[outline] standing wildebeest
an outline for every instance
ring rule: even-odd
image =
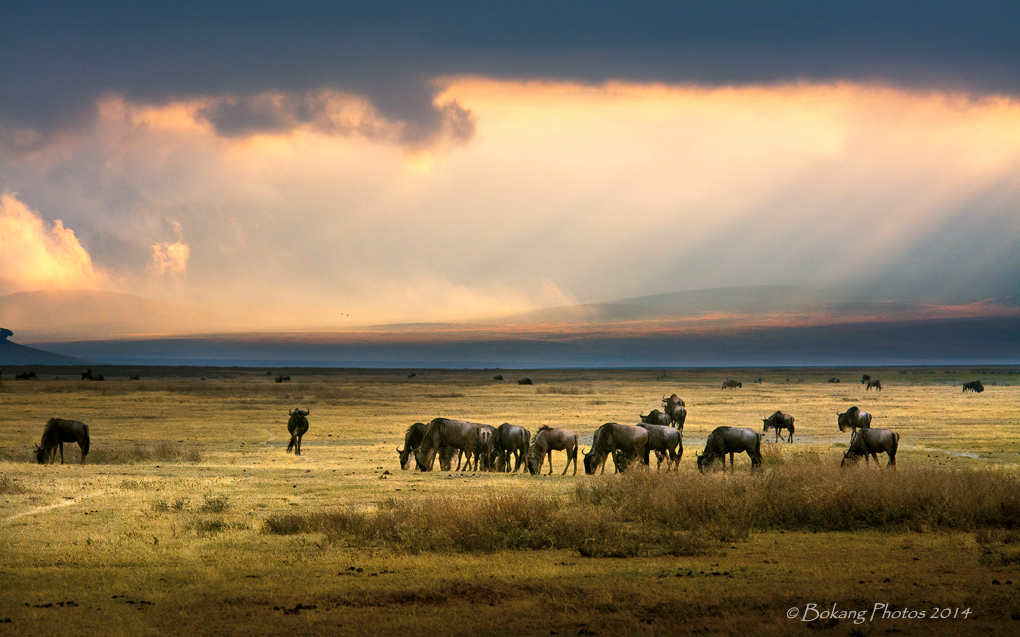
[[[862,375],[862,379],[861,383],[863,384],[871,380],[871,376],[867,374],[863,374],[865,375]]]
[[[81,464],[85,465],[90,446],[89,427],[80,421],[51,418],[44,427],[41,444],[34,447],[38,463],[43,464],[47,459],[55,463],[56,451],[59,447],[62,465],[64,463],[63,442],[77,442],[81,450]]]
[[[421,443],[414,455],[418,469],[422,471],[432,471],[437,452],[443,447],[452,447],[459,450],[470,458],[475,452],[479,437],[480,425],[464,421],[444,418],[435,418],[427,426]]]
[[[673,393],[669,398],[663,397],[662,402],[663,406],[667,408],[673,405],[685,406],[685,401],[680,397],[677,394]]]
[[[307,417],[310,413],[310,410],[302,410],[298,408],[289,412],[290,416],[287,427],[291,437],[287,448],[287,452],[294,451],[295,455],[301,455],[301,441],[304,434],[308,431],[309,425]]]
[[[730,379],[726,379],[722,384],[722,389],[733,388],[742,388],[742,383],[738,381]]]
[[[719,426],[709,435],[703,454],[697,454],[697,464],[699,471],[704,472],[711,468],[716,459],[721,459],[724,470],[726,465],[725,454],[729,453],[731,470],[733,470],[734,454],[746,452],[751,460],[752,469],[760,467],[762,463],[762,457],[760,449],[762,435],[750,429],[725,426]]]
[[[877,453],[886,453],[889,459],[886,467],[895,467],[895,457],[900,437],[898,433],[885,429],[861,429],[852,437],[849,448],[844,454],[841,467],[858,462],[861,456],[865,457],[867,464],[869,454],[878,465]]]
[[[649,435],[645,450],[644,462],[647,466],[650,462],[650,452],[655,450],[657,458],[657,471],[660,470],[663,459],[667,459],[667,471],[671,466],[678,469],[680,460],[683,454],[682,437],[680,431],[672,427],[653,424],[641,423],[638,425],[645,429]]]
[[[839,429],[842,433],[849,427],[854,435],[858,429],[866,429],[870,428],[872,416],[868,411],[860,410],[857,406],[853,406],[845,412],[841,413],[837,412],[837,420]]]
[[[984,387],[980,380],[977,380],[969,382],[963,384],[962,392],[965,392],[969,390],[973,392],[980,393],[984,391]]]
[[[527,467],[530,474],[534,475],[540,473],[544,462],[547,457],[550,467],[549,475],[553,472],[551,459],[553,450],[562,450],[566,452],[567,462],[561,475],[565,475],[572,461],[574,466],[574,476],[577,471],[577,458],[578,450],[577,435],[569,429],[553,428],[542,425],[532,439],[527,456]]]
[[[794,417],[777,410],[774,414],[763,420],[764,425],[763,432],[767,432],[771,428],[775,430],[776,436],[776,443],[782,437],[781,430],[785,429],[789,431],[789,437],[788,442],[792,443],[794,431]]]
[[[667,426],[673,426],[673,419],[667,414],[662,412],[657,409],[652,409],[648,415],[640,415],[641,421],[643,423]]]
[[[514,466],[512,471],[516,473],[520,468],[526,457],[530,446],[531,436],[529,431],[523,427],[504,423],[497,428],[494,446],[494,450],[497,455],[497,470],[501,472],[510,472],[510,458],[514,457]]]
[[[635,458],[641,458],[647,466],[649,458],[645,451],[648,444],[649,434],[647,429],[634,425],[623,425],[616,423],[606,423],[597,429],[593,436],[592,446],[590,450],[584,454],[584,465],[586,474],[594,474],[599,468],[603,466],[608,456],[617,450],[621,451]]]
[[[668,399],[664,397],[662,402],[665,413],[673,420],[673,426],[682,431],[687,414],[684,400],[674,393]]]
[[[881,381],[876,379],[877,380],[868,380],[866,384],[866,391],[875,388],[880,391],[882,390]]]

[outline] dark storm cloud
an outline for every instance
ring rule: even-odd
[[[901,86],[1016,95],[1020,89],[1020,4],[1009,2],[852,1],[838,2],[797,1],[752,3],[741,1],[592,3],[588,2],[298,2],[0,2],[0,127],[51,131],[83,125],[94,117],[96,98],[113,92],[145,103],[192,97],[231,97],[206,114],[224,135],[301,122],[300,102],[326,89],[365,97],[384,120],[403,124],[406,139],[426,139],[444,126],[470,135],[464,112],[434,106],[437,76],[471,74],[514,79],[552,79],[599,83],[610,79],[711,84],[849,80],[877,81]],[[297,106],[273,110],[250,100],[268,92],[295,93]]]

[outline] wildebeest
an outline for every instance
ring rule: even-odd
[[[420,445],[425,433],[426,425],[420,422],[416,422],[409,427],[405,433],[404,449],[397,448],[401,469],[405,470],[410,467],[410,460],[411,456]]]
[[[530,377],[527,377],[520,379],[517,381],[519,385],[533,385],[533,381]]]
[[[651,424],[666,426],[672,426],[674,420],[667,414],[662,412],[657,409],[653,409],[646,415],[640,415],[641,422]]]
[[[763,432],[767,432],[771,428],[775,430],[776,436],[776,443],[782,437],[781,430],[785,429],[789,431],[789,439],[786,441],[792,443],[794,431],[794,417],[778,410],[773,414],[763,420],[764,425]]]
[[[965,392],[969,390],[973,392],[980,393],[984,391],[984,387],[980,380],[977,380],[969,382],[963,384],[962,392]]]
[[[493,452],[494,438],[496,430],[494,427],[486,425],[480,425],[477,441],[475,447],[473,459],[473,470],[491,471],[493,467],[492,461],[493,457]],[[468,466],[472,466],[472,457],[468,456]]]
[[[545,460],[548,459],[550,467],[549,475],[553,473],[552,460],[552,450],[562,450],[566,452],[567,462],[561,475],[565,475],[572,461],[574,466],[574,476],[577,471],[577,458],[578,450],[577,435],[570,430],[561,428],[552,428],[542,425],[532,438],[527,457],[527,467],[530,474],[534,475],[540,473]]]
[[[866,384],[866,391],[874,388],[880,391],[882,390],[881,381],[876,379],[877,380],[868,380]]]
[[[738,381],[730,379],[726,379],[722,384],[722,389],[733,388],[742,388],[742,383]]]
[[[423,438],[427,425],[420,422],[416,422],[409,427],[405,433],[404,449],[397,448],[401,469],[405,470],[410,468],[410,461],[411,457],[419,447]],[[449,447],[444,447],[440,449],[438,456],[441,471],[451,471],[453,455],[457,454],[458,464],[457,469],[459,470],[462,459],[458,449]]]
[[[304,434],[308,431],[309,425],[307,417],[310,413],[310,410],[302,410],[298,408],[289,412],[290,416],[287,427],[291,437],[287,448],[287,452],[294,451],[295,455],[301,455],[301,441]]]
[[[697,454],[697,464],[699,471],[704,472],[710,469],[717,459],[721,459],[724,470],[726,465],[725,455],[729,453],[731,470],[733,470],[734,454],[746,452],[751,460],[752,469],[760,467],[762,463],[762,457],[760,449],[762,435],[750,429],[725,426],[719,426],[708,437],[705,448],[702,454]]]
[[[290,376],[279,375],[275,378],[275,382],[280,383],[291,380]]]
[[[679,430],[671,426],[666,426],[644,423],[638,425],[645,429],[649,435],[645,450],[644,462],[647,466],[650,462],[650,452],[655,450],[657,457],[657,471],[661,469],[661,464],[664,458],[667,459],[667,471],[671,467],[678,468],[683,453],[682,440],[682,435]]]
[[[494,450],[497,455],[497,470],[503,472],[510,472],[510,461],[512,456],[514,460],[513,472],[517,473],[525,459],[530,446],[531,436],[529,431],[523,427],[504,423],[497,428],[494,444]]]
[[[685,406],[685,401],[680,397],[674,393],[668,398],[663,397],[663,410],[673,421],[673,426],[682,431],[687,414]]]
[[[33,371],[29,371],[27,372],[19,373],[15,375],[15,380],[33,380],[37,379],[37,374]]]
[[[81,372],[81,380],[94,380],[93,373],[91,367]]]
[[[895,467],[895,457],[900,437],[898,433],[885,429],[860,429],[852,438],[848,449],[844,454],[841,463],[841,467],[858,462],[862,455],[868,463],[869,454],[878,465],[877,453],[886,453],[889,459],[886,467]]]
[[[434,418],[426,427],[421,444],[415,452],[415,458],[418,469],[422,471],[432,471],[437,452],[443,447],[454,447],[470,457],[474,454],[477,446],[480,429],[478,424],[464,421],[444,418]]]
[[[47,459],[55,463],[56,451],[59,447],[61,459],[61,464],[64,464],[63,442],[77,442],[81,451],[81,464],[84,465],[90,448],[89,427],[80,421],[51,418],[44,427],[41,443],[35,447],[35,451],[38,463],[43,464]]]
[[[866,429],[870,428],[872,416],[869,412],[860,409],[856,406],[852,406],[845,412],[841,413],[837,412],[837,421],[839,429],[842,432],[849,428],[855,433],[859,429]]]
[[[841,382],[839,378],[835,377],[833,377],[827,380],[828,383],[839,383]]]
[[[680,397],[677,394],[673,393],[669,398],[663,397],[662,400],[663,406],[667,408],[672,405],[676,405],[685,406],[685,401]]]
[[[594,434],[591,449],[584,454],[584,461],[585,473],[591,475],[603,466],[608,456],[616,450],[620,450],[636,458],[641,458],[647,466],[648,456],[645,451],[648,444],[649,434],[647,429],[634,425],[625,425],[609,422],[599,427]]]
[[[498,374],[493,376],[493,380],[499,381],[503,381],[504,379],[503,375],[502,374]]]
[[[863,374],[865,375],[862,375],[862,379],[861,383],[863,384],[870,380],[871,380],[871,376],[867,374]]]

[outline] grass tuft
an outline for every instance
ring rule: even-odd
[[[0,495],[24,494],[27,490],[22,485],[18,484],[17,479],[12,478],[4,474],[5,475],[0,475]]]

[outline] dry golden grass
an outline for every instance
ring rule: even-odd
[[[49,370],[36,382],[5,382],[0,391],[0,630],[54,634],[131,633],[257,633],[474,634],[506,631],[525,634],[709,633],[789,634],[809,624],[785,619],[788,608],[811,603],[848,609],[885,602],[904,607],[972,607],[968,620],[837,622],[834,635],[893,630],[958,634],[1013,629],[1019,578],[1017,477],[1020,460],[1020,388],[1003,385],[1020,377],[1006,373],[980,374],[959,370],[865,370],[882,379],[884,392],[864,392],[859,370],[529,371],[535,386],[492,381],[492,371],[349,371],[289,370],[290,384],[251,370],[144,370],[140,382],[108,369],[105,383],[80,383],[72,370]],[[687,399],[685,453],[679,473],[560,477],[564,457],[554,451],[552,476],[401,472],[394,451],[409,424],[445,415],[484,423],[571,427],[586,445],[603,421],[634,422],[673,391]],[[700,474],[692,467],[708,433],[719,424],[761,428],[761,419],[778,409],[796,416],[795,442],[765,445],[765,470],[753,475],[744,456],[733,473]],[[855,404],[875,414],[874,426],[896,429],[902,436],[896,472],[864,466],[841,472],[837,465],[850,435],[837,432],[834,413]],[[48,417],[81,419],[90,426],[93,447],[83,468],[75,444],[65,445],[66,465],[39,466],[31,452]],[[302,457],[285,454],[287,410],[311,408]],[[981,395],[964,394],[952,383],[980,377],[988,389]],[[728,375],[745,383],[741,390],[718,389]]]

